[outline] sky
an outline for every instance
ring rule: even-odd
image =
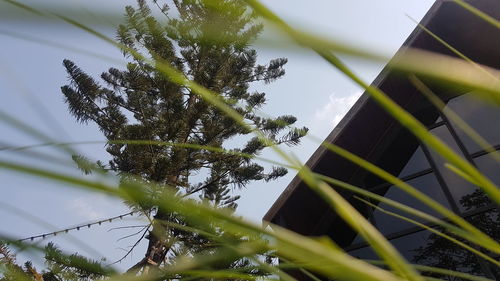
[[[43,132],[52,139],[63,142],[88,141],[104,141],[103,137],[96,126],[78,124],[68,111],[59,88],[68,82],[61,61],[67,57],[94,76],[111,67],[121,67],[124,61],[119,51],[96,37],[63,22],[30,15],[2,1],[0,7],[0,111],[8,114]],[[391,57],[416,26],[409,16],[419,21],[434,2],[430,0],[311,0],[307,1],[287,0],[266,0],[261,1],[295,27]],[[311,135],[323,140],[361,94],[362,90],[312,52],[301,48],[276,49],[258,44],[259,63],[263,63],[277,57],[287,57],[286,76],[270,85],[255,85],[266,92],[269,101],[263,111],[270,115],[294,114],[298,119],[297,125],[309,127]],[[99,194],[94,194],[52,182],[0,169],[0,233],[23,238],[126,213],[128,209],[121,201]],[[107,264],[119,259],[139,237],[120,238],[136,233],[141,228],[113,229],[117,227],[143,225],[145,220],[135,215],[118,221],[43,240],[40,245],[53,241],[69,252],[78,252],[98,260],[104,258]],[[114,30],[110,25],[119,21],[124,5],[135,3],[131,0],[84,1],[68,0],[62,5],[59,1],[40,0],[21,2],[30,5],[35,3],[62,15],[76,10],[77,16],[103,33],[113,36]],[[253,184],[238,192],[242,195],[237,213],[247,219],[258,223],[296,173],[291,170],[288,175],[274,182]],[[71,174],[79,175],[68,156],[55,147],[42,147],[16,152],[0,150],[0,160],[16,161],[45,167],[45,163],[27,154],[40,153],[57,159],[62,163],[49,166]],[[44,142],[0,122],[0,146],[26,146]],[[345,58],[346,63],[366,81],[371,82],[383,67],[382,63],[365,62],[358,59]],[[301,145],[285,149],[305,162],[318,146],[316,141],[305,140]],[[81,153],[94,160],[108,159],[101,143],[74,147]],[[142,242],[128,258],[115,266],[122,271],[140,260],[145,252],[146,245]],[[107,60],[84,52],[102,54],[113,59]],[[34,255],[22,253],[21,258]],[[271,153],[265,157],[274,157]]]

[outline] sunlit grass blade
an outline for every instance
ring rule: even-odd
[[[453,165],[449,164],[451,163],[446,163],[445,162],[444,167],[450,170],[463,179],[473,184],[474,185],[479,186],[481,183],[477,181],[469,175],[464,173],[464,172]]]
[[[355,224],[359,230],[363,231],[368,227],[369,231],[360,233],[365,236],[365,238],[371,242],[376,243],[375,248],[398,273],[411,280],[421,280],[419,276],[410,268],[405,264],[404,260],[385,239],[382,235],[375,230],[361,215],[350,206],[344,205],[341,197],[331,197],[332,202],[341,202],[336,206],[338,211],[344,209],[348,209],[355,212],[359,217],[356,218],[366,223],[360,225],[357,221],[352,220],[351,223]],[[156,67],[174,82],[189,88],[198,94],[213,105],[220,109],[230,117],[243,126],[246,126],[242,116],[224,102],[217,98],[215,94],[188,79],[182,74],[163,61],[157,58],[156,63]],[[71,19],[61,16],[57,16],[65,21],[93,34],[109,42],[118,47],[123,47],[99,33]],[[274,149],[287,160],[291,162],[287,156],[278,149]],[[138,56],[142,61],[144,58],[132,50],[131,52],[134,56]],[[345,212],[339,212],[346,216],[353,213]],[[262,134],[257,134],[265,141],[270,141],[265,139]],[[376,236],[376,240],[371,238]]]
[[[44,17],[45,16],[46,16],[45,14],[37,9],[30,6],[17,1],[11,0],[2,0],[17,7],[30,12],[36,15]]]
[[[452,0],[456,3],[473,14],[487,22],[493,26],[500,29],[500,21],[499,21],[483,12],[462,0]]]
[[[6,202],[2,202],[0,205],[0,209],[10,212],[16,215],[25,220],[29,221],[34,224],[38,225],[50,231],[58,230],[58,228],[50,223],[50,222],[38,216],[36,216],[17,207],[9,204]],[[65,239],[75,245],[80,247],[95,256],[104,256],[98,251],[93,247],[81,240],[76,238],[71,235],[64,235]]]
[[[500,153],[479,134],[471,127],[457,114],[447,107],[445,103],[435,95],[429,87],[428,87],[417,77],[413,75],[410,75],[409,79],[415,86],[437,109],[442,111],[448,119],[454,123],[485,151],[492,154],[489,154],[498,161],[500,161]]]
[[[500,190],[497,186],[478,171],[472,164],[465,160],[439,139],[431,134],[424,125],[419,122],[415,117],[410,114],[389,98],[379,89],[369,85],[363,81],[336,57],[330,54],[321,54],[325,59],[362,87],[389,113],[401,124],[404,126],[428,146],[432,148],[452,164],[463,171],[465,173],[470,175],[475,180],[481,184],[478,186],[486,192],[495,203],[500,204]]]
[[[448,49],[460,58],[468,62],[473,66],[480,70],[486,75],[492,78],[493,79],[497,80],[500,78],[495,76],[484,68],[484,67],[479,64],[475,62],[460,51],[459,50],[455,48],[443,39],[423,25],[408,15],[406,16],[415,23],[419,28],[423,30],[429,35]]]
[[[284,167],[296,170],[300,170],[301,166],[293,166],[284,162],[280,162],[274,159],[267,158],[253,155],[234,150],[230,150],[218,147],[188,143],[182,143],[147,140],[113,140],[109,141],[85,141],[63,142],[48,142],[22,146],[15,146],[7,145],[0,147],[0,151],[14,152],[23,152],[38,148],[56,146],[68,147],[81,145],[110,144],[137,145],[158,146],[163,146],[183,148],[208,151],[228,155],[234,155],[249,159],[254,159],[280,167]],[[60,159],[51,157],[48,155],[32,152],[25,153],[41,160],[50,160],[57,163],[66,165],[70,163]]]
[[[384,213],[402,220],[412,223],[412,224],[427,230],[448,240],[478,256],[484,259],[489,261],[497,266],[500,266],[500,262],[496,260],[476,249],[444,233],[417,221],[412,219],[393,212],[387,210],[370,202],[359,197],[356,197],[357,199],[374,208]]]
[[[232,248],[235,241],[226,237],[222,237],[214,233],[207,232],[207,231],[199,228],[204,224],[197,224],[197,228],[179,224],[169,221],[161,221],[160,223],[166,227],[170,227],[189,232],[199,234],[214,241],[219,242],[221,246]],[[257,259],[251,256],[246,258],[248,258],[258,265],[257,268],[261,268],[262,270],[278,276],[282,280],[286,280],[291,281],[296,280],[278,267],[270,265]],[[267,245],[267,242],[263,241],[262,242]],[[241,236],[238,236],[238,239],[241,239]]]
[[[392,201],[381,196],[378,196],[373,194],[372,197],[373,197],[377,200],[382,200],[380,201],[388,204],[393,206],[397,208],[401,208],[405,207],[405,206],[401,204],[397,204],[397,202],[390,202]],[[417,212],[416,213],[414,209],[412,214],[414,214],[419,215],[431,221],[435,220],[440,221],[430,216],[422,216],[422,214]],[[360,193],[366,196],[371,196],[370,192],[359,189],[364,193]],[[459,235],[467,239],[467,238],[472,240],[474,240],[462,233],[456,233]],[[403,210],[411,210],[411,208],[406,208]],[[450,227],[450,231],[456,231],[456,229],[451,229]],[[328,181],[328,178],[323,178],[323,179]],[[337,182],[333,182],[338,185],[339,183]],[[208,148],[204,147],[202,148],[206,149]]]
[[[452,224],[446,222],[433,216],[408,206],[393,200],[384,197],[363,189],[338,180],[321,175],[315,174],[318,179],[325,181],[336,187],[351,191],[355,193],[377,201],[385,204],[408,214],[419,218],[442,227],[451,233],[490,250],[496,252],[497,248],[491,248],[491,246],[482,239],[473,235],[469,232]],[[487,235],[481,234],[484,236],[491,240]]]
[[[442,268],[427,266],[424,265],[412,264],[413,267],[418,270],[424,272],[437,274],[445,276],[448,276],[462,278],[467,280],[478,281],[493,281],[492,279],[486,278],[485,277],[477,276],[465,273],[459,271],[455,271]],[[384,262],[380,261],[372,260],[366,260],[366,261],[371,263],[372,264],[380,265],[384,265]],[[439,280],[444,280],[442,279],[436,279]]]
[[[388,66],[397,73],[405,75],[410,73],[430,79],[445,86],[457,86],[463,89],[476,92],[479,97],[495,104],[500,104],[500,92],[499,87],[500,83],[498,78],[491,77],[500,77],[500,71],[496,69],[483,65],[479,67],[474,66],[469,62],[462,59],[443,55],[424,50],[412,49],[407,49],[402,53],[396,55],[394,59],[389,62]],[[485,71],[492,75],[484,75]]]
[[[10,153],[16,155],[21,155],[29,157],[35,159],[45,161],[48,163],[60,165],[66,167],[70,166],[74,163],[60,157],[55,156],[55,155],[39,151],[31,150],[32,146],[21,146],[23,147],[8,144],[0,142],[0,153]],[[38,145],[34,145],[33,147],[39,147]]]
[[[310,272],[304,269],[301,265],[295,264],[286,259],[283,259],[282,257],[281,262],[279,267],[282,268],[294,269],[299,271],[303,274],[309,278],[314,281],[321,281],[321,279],[317,277],[313,274]]]
[[[227,248],[223,246],[216,251],[209,254],[200,254],[193,257],[189,256],[182,256],[176,259],[175,264],[170,266],[166,266],[162,268],[162,271],[174,275],[177,273],[183,273],[189,271],[194,270],[215,264],[218,262],[230,259],[237,259],[241,257],[253,256],[267,250],[263,245],[263,243],[242,242]]]
[[[7,125],[8,125],[30,136],[43,142],[53,142],[52,138],[47,135],[39,130],[12,116],[4,112],[0,111],[0,121]],[[74,155],[78,154],[77,151],[65,146],[60,146],[61,150],[65,153],[70,155]]]
[[[232,216],[221,210],[215,210],[210,207],[203,204],[196,204],[183,200],[181,203],[178,198],[167,196],[169,197],[162,197],[160,202],[156,202],[156,205],[166,207],[181,213],[191,220],[198,221],[203,220],[203,218],[197,217],[189,217],[194,209],[201,211],[217,220],[223,221],[228,231],[233,231],[236,233],[253,233],[257,235],[264,234],[274,238],[278,242],[275,246],[279,253],[283,253],[288,258],[305,262],[314,262],[314,257],[318,257],[318,262],[313,264],[308,265],[312,269],[333,277],[338,276],[347,280],[382,280],[386,281],[397,280],[393,275],[386,271],[375,267],[371,267],[364,263],[350,257],[341,251],[332,251],[323,244],[281,228],[274,226],[274,231],[270,232],[264,230],[259,226],[246,222]],[[135,185],[125,190],[111,187],[101,183],[97,183],[82,179],[77,179],[48,171],[2,163],[0,161],[0,167],[13,169],[20,172],[70,184],[84,189],[102,192],[137,202],[147,202],[144,191],[138,190],[139,185]],[[325,262],[331,265],[335,263],[335,267],[325,266]]]
[[[467,273],[436,267],[422,265],[416,264],[411,264],[412,267],[421,272],[437,274],[444,276],[448,276],[462,278],[466,280],[479,281],[493,281],[493,279],[486,278],[481,276],[472,275]],[[300,270],[303,266],[299,264],[288,263],[284,263],[279,265],[281,268],[292,269]],[[367,262],[376,265],[383,266],[386,264],[382,261],[378,260],[363,260]],[[309,276],[312,280],[316,280],[318,281],[322,279],[313,279],[317,277],[313,277]],[[427,276],[423,276],[425,280],[429,280]],[[438,280],[443,280],[441,279],[435,279]]]
[[[332,248],[325,248],[324,244],[296,234],[290,231],[274,226],[272,232],[266,231],[259,227],[230,216],[224,214],[217,210],[205,207],[202,205],[200,206],[206,214],[212,215],[214,219],[218,219],[223,220],[227,231],[235,231],[235,233],[246,233],[265,234],[273,238],[277,241],[272,243],[278,253],[292,260],[296,260],[308,263],[307,267],[312,270],[320,272],[327,276],[343,278],[347,280],[395,280],[388,272],[374,268],[366,268],[366,265],[359,263],[341,251],[332,251]],[[173,206],[171,201],[159,205],[171,208],[181,212],[185,210],[184,214],[189,215],[189,205],[183,205]],[[202,218],[197,217],[188,217],[196,222]],[[310,255],[314,253],[315,259]],[[345,274],[348,270],[351,274]],[[325,265],[330,263],[330,267]]]
[[[45,46],[49,46],[53,47],[57,49],[64,50],[88,56],[93,58],[97,58],[116,64],[121,65],[125,65],[124,61],[115,58],[101,53],[73,46],[44,38],[20,33],[7,30],[0,29],[0,35],[6,36],[38,44]]]
[[[417,216],[432,222],[437,223],[445,227],[450,231],[464,238],[469,240],[474,241],[480,245],[483,245],[482,240],[478,240],[470,236],[470,234],[464,232],[431,216],[423,213],[419,211],[378,195],[368,191],[356,187],[343,182],[334,180],[330,178],[318,174],[314,174],[314,176],[331,183],[342,188],[347,188],[347,189],[357,193],[387,204],[391,206],[401,210]],[[187,146],[191,148],[204,149],[227,153],[233,153],[230,151],[224,151],[219,148],[215,148],[204,146],[195,146],[187,144],[178,144],[182,146]],[[151,141],[135,141],[132,143],[139,144],[151,144]],[[154,145],[177,145],[171,143],[155,142]],[[275,161],[262,158],[259,158],[263,161],[270,161],[271,163],[276,164]],[[128,143],[128,141],[120,141],[120,143]],[[298,169],[297,167],[290,166],[288,167]]]
[[[182,273],[186,275],[192,277],[185,277],[179,280],[189,281],[187,280],[199,280],[200,277],[207,278],[211,278],[211,280],[227,280],[231,279],[254,280],[261,280],[278,281],[278,279],[265,278],[253,276],[249,274],[237,273],[229,271],[223,270],[212,271],[206,270],[205,271],[201,270],[195,270],[191,271],[186,271]]]
[[[497,186],[480,173],[476,168],[453,151],[440,140],[429,133],[425,127],[414,117],[385,95],[381,90],[366,83],[347,67],[344,63],[331,53],[316,49],[308,44],[304,45],[314,50],[328,62],[360,86],[366,90],[366,92],[400,123],[407,128],[423,142],[440,154],[451,163],[468,174],[478,182],[481,183],[480,187],[487,193],[494,202],[500,205],[500,191]],[[440,65],[439,60],[435,60],[431,64],[429,59],[439,55],[429,55],[428,59],[420,62],[416,57],[406,55],[396,59],[389,65],[398,67],[405,66],[414,70],[414,66],[425,68],[429,68],[430,65],[439,70],[437,72],[444,73],[444,69],[440,69],[435,65]],[[247,2],[256,10],[269,20],[279,24],[283,31],[290,35],[294,39],[293,29],[278,17],[256,0],[248,0]],[[429,74],[426,70],[422,70],[417,73]],[[466,68],[470,71],[470,66],[467,62]],[[456,71],[454,72],[460,76],[464,76]],[[497,80],[492,84],[500,84]],[[450,65],[446,65],[448,72]],[[305,43],[297,41],[300,45]]]
[[[278,240],[277,249],[293,260],[303,260],[308,259],[308,266],[316,271],[336,277],[338,276],[351,280],[390,280],[398,279],[389,272],[375,268],[370,267],[365,264],[350,258],[339,249],[331,248],[325,249],[324,245],[316,241],[299,236],[295,236],[291,233],[276,227],[276,231],[271,234],[244,222],[235,219],[228,215],[206,207],[202,207],[204,211],[213,216],[228,223],[229,229],[240,230],[253,233],[265,233],[274,237]],[[325,183],[315,180],[313,173],[304,168],[301,172],[302,178],[315,190],[319,192],[335,209],[341,215],[375,247],[377,251],[399,275],[411,280],[422,280],[414,270],[406,264],[405,260],[389,245],[383,236],[372,226],[338,194]],[[218,99],[216,94],[191,81],[170,66],[168,62],[156,58],[152,63],[165,75],[177,83],[188,87],[244,126],[242,117],[222,100]],[[82,181],[75,180],[62,176],[28,167],[15,166],[0,162],[0,166],[56,180],[69,182],[99,191],[103,191],[135,200],[139,203],[147,199],[140,190],[133,191],[129,189],[122,192],[118,192],[112,188]],[[489,186],[480,175],[473,174],[474,170],[470,170],[468,166],[461,167],[459,159],[455,159],[455,165],[480,181],[491,194],[494,200],[500,200],[500,198],[495,198],[494,185]],[[174,200],[159,202],[175,211],[183,212],[189,217],[191,205],[184,201],[184,206]],[[63,20],[104,39],[118,47],[123,48],[108,38],[88,28],[69,18],[58,16]],[[404,113],[398,112],[398,108],[384,99],[384,95],[372,89],[375,94],[380,94],[379,99],[395,112],[398,117],[405,117]],[[280,155],[292,165],[296,165],[292,158],[276,148]],[[412,123],[410,118],[405,125],[419,125],[419,123]],[[345,72],[348,73],[347,69],[343,69],[340,64],[334,63]],[[315,255],[320,258],[316,261],[312,260]],[[433,143],[432,135],[429,138],[428,142]],[[339,268],[327,268],[333,264]],[[350,270],[348,274],[341,271],[346,269]],[[139,59],[144,60],[141,56],[135,54]],[[453,153],[447,156],[453,158]],[[200,219],[190,218],[195,221]],[[356,78],[353,74],[350,78]],[[439,146],[439,141],[435,146]]]
[[[104,276],[109,276],[118,273],[113,267],[108,266],[104,267],[99,263],[92,260],[84,258],[81,256],[73,254],[68,254],[50,244],[46,247],[42,247],[36,244],[28,243],[19,241],[15,238],[4,235],[0,235],[0,243],[7,245],[12,248],[18,249],[20,251],[27,251],[25,250],[36,252],[43,253],[51,259],[54,260],[58,260],[60,264],[69,267],[77,268],[83,272],[93,273],[97,275]],[[2,264],[0,260],[0,268]]]
[[[401,189],[405,192],[417,199],[448,219],[470,233],[473,236],[468,238],[477,243],[490,250],[499,253],[500,251],[500,245],[461,217],[457,215],[428,196],[414,188],[410,185],[373,164],[349,152],[336,145],[324,142],[323,146],[333,153],[337,154],[350,161]]]
[[[92,190],[101,192],[116,196],[124,195],[118,189],[107,184],[100,182],[95,182],[81,178],[77,178],[73,176],[54,172],[44,169],[29,166],[21,164],[17,164],[10,162],[4,161],[0,161],[0,169],[7,169],[18,172],[44,178],[51,180],[74,185],[82,188],[85,190]]]
[[[338,187],[343,188],[386,204],[405,212],[423,219],[437,224],[444,227],[449,231],[463,238],[488,248],[488,244],[483,243],[481,239],[474,236],[470,233],[462,230],[436,218],[427,214],[384,197],[344,182],[340,181],[318,174],[314,173],[314,176]],[[251,158],[253,156],[238,152],[230,151],[215,147],[197,145],[182,143],[181,144],[166,142],[128,140],[113,141],[112,143],[143,145],[150,145],[173,146],[196,149],[200,149],[227,154],[235,154],[243,157],[247,157]],[[324,144],[326,148],[335,153],[337,153],[372,172],[377,173],[378,169],[370,163],[366,162],[359,158],[342,149],[330,144]],[[104,141],[89,141],[91,142],[55,143],[49,143],[23,147],[13,148],[22,150],[40,146],[51,145],[71,145],[94,144],[98,143],[103,145]],[[300,171],[300,166],[285,165],[274,160],[261,157],[255,157],[264,162],[286,167]],[[388,181],[396,185],[403,182],[385,172],[378,174]],[[460,217],[454,219],[458,225],[469,224],[468,228],[475,228]],[[404,183],[405,189],[415,189],[410,186]],[[490,250],[497,249],[490,247]],[[446,213],[442,215],[446,217]],[[480,232],[478,229],[476,232]],[[426,203],[425,199],[423,202]]]
[[[304,167],[299,171],[299,175],[306,184],[324,200],[325,200],[334,211],[341,216],[346,223],[363,237],[372,247],[379,256],[386,261],[389,266],[400,276],[409,280],[422,280],[420,276],[412,269],[408,265],[404,258],[385,238],[374,226],[370,223],[336,191],[323,181],[318,181],[308,167]]]
[[[483,77],[482,73],[476,73],[456,59],[441,55],[431,53],[420,50],[416,50],[408,49],[403,57],[402,55],[397,64],[394,60],[391,65],[394,69],[403,71],[416,73],[428,76],[440,80],[458,84],[480,90],[493,95],[495,100],[500,104],[500,91],[497,84],[491,81],[496,79]],[[367,50],[360,49],[356,46],[334,41],[317,36],[314,36],[306,32],[302,32],[288,28],[287,32],[295,34],[293,39],[306,46],[314,46],[315,50],[333,51],[371,60],[383,62],[387,62],[388,58]],[[483,66],[481,67],[486,70],[496,77],[500,76],[499,71]],[[436,62],[441,62],[447,67],[442,67],[436,68]],[[278,23],[280,28],[285,28],[282,23]],[[269,14],[261,11],[264,16]],[[51,16],[62,17],[53,14]],[[452,69],[456,71],[446,71]],[[11,0],[8,2],[15,2]]]
[[[279,278],[279,280],[290,281],[294,281],[298,280],[296,279],[284,271],[279,268],[268,264],[259,260],[254,260],[255,263],[259,265],[262,269],[270,273],[277,275]]]

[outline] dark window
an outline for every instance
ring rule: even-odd
[[[465,208],[460,204],[460,200],[465,196],[474,192],[477,188],[472,184],[464,179],[446,166],[447,161],[444,159],[437,153],[431,149],[432,157],[436,165],[439,172],[442,177],[460,210],[465,211]],[[432,133],[439,138],[459,155],[465,157],[461,151],[446,126],[442,125],[431,130]]]
[[[421,147],[418,147],[402,170],[399,175],[400,178],[425,170],[430,168],[430,165],[424,153],[423,152]]]
[[[364,247],[354,250],[348,251],[347,253],[352,256],[360,259],[364,259],[377,260],[379,259],[375,252],[373,251],[371,247],[367,246],[368,247]]]
[[[461,96],[460,96],[453,99],[448,102],[448,108],[456,113],[470,126],[490,144],[494,146],[500,144],[500,129],[499,125],[500,119],[500,107],[491,103],[479,99],[470,94],[466,94]],[[452,125],[456,131],[458,136],[463,142],[470,154],[482,150],[472,139],[468,137],[466,133],[455,124]]]
[[[368,159],[368,160],[389,173],[396,176],[403,177],[429,168],[429,165],[423,154],[418,141],[409,131],[403,128],[399,128],[392,132],[387,134],[384,139],[384,142],[379,145],[376,151],[373,152],[372,159]],[[386,182],[373,174],[369,174],[363,178],[364,186],[368,188],[374,188]]]
[[[500,242],[500,215],[498,207],[493,207],[488,210],[472,216],[468,216],[467,220],[476,227],[495,240]]]
[[[409,262],[435,267],[444,268],[480,276],[484,276],[481,265],[475,255],[454,243],[434,233],[427,231],[420,231],[409,235],[394,239],[390,241]]]
[[[434,174],[430,173],[408,181],[407,183],[448,208],[450,207],[443,191],[438,183]],[[378,229],[385,234],[389,234],[404,230],[416,226],[411,223],[387,214],[376,209],[373,214],[373,219]],[[397,187],[391,186],[392,187],[382,189],[378,192],[385,197],[433,215],[438,216],[435,212],[418,200],[408,194]],[[378,205],[383,209],[397,213],[418,221],[423,222],[422,219],[414,217],[393,208],[385,204],[382,203]]]
[[[492,208],[483,212],[467,218],[470,223],[482,231],[496,241],[500,241],[500,215],[499,210],[496,206]],[[494,277],[498,280],[500,280],[500,268],[497,266],[486,260],[480,259],[483,267],[483,271],[488,272],[489,278]],[[478,197],[476,199],[476,204],[483,204],[486,202],[484,193],[478,193]],[[500,257],[498,254],[496,258],[497,261]],[[484,250],[481,252],[487,253],[488,251]]]
[[[391,244],[396,247],[401,254],[410,262],[414,262],[418,258],[422,248],[428,243],[429,237],[432,233],[428,231],[418,231],[418,232],[390,240]],[[421,262],[418,264],[427,264]]]
[[[491,154],[487,154],[476,158],[473,160],[477,166],[480,171],[491,180],[498,186],[500,186],[500,161],[496,159],[500,156],[500,151],[496,151],[497,158],[494,158]]]
[[[440,236],[427,230],[423,230],[393,239],[389,241],[410,263],[413,263],[463,272],[478,276],[486,276],[491,277],[498,273],[498,270],[484,260],[480,261],[475,254]],[[352,256],[363,259],[372,259],[376,260],[380,259],[370,247],[367,246],[347,252]],[[426,275],[441,278],[444,276],[427,273],[423,273]],[[495,222],[488,221],[490,227]],[[484,217],[478,219],[483,221]],[[484,274],[485,270],[489,274]],[[452,279],[456,281],[462,279]],[[498,218],[496,222],[498,224]]]
[[[350,244],[353,245],[354,245],[362,243],[366,243],[364,239],[364,237],[363,239],[360,235],[356,235],[356,236],[352,243]]]

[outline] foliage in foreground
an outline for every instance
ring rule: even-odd
[[[229,210],[207,203],[213,198],[205,194],[205,202],[186,198],[180,187],[189,190],[197,186],[179,184],[186,175],[178,171],[175,178],[164,177],[156,178],[155,171],[161,171],[160,175],[169,175],[162,170],[173,167],[157,165],[146,158],[139,165],[149,168],[139,173],[134,161],[124,161],[121,157],[137,151],[147,155],[151,151],[166,151],[170,162],[176,154],[198,153],[238,159],[243,163],[250,163],[241,152],[250,147],[257,147],[250,155],[255,156],[259,149],[277,140],[264,125],[258,123],[247,106],[250,96],[239,98],[247,104],[233,103],[234,96],[220,97],[221,88],[185,71],[172,48],[168,56],[162,56],[156,49],[147,60],[138,54],[151,46],[152,50],[157,42],[140,36],[140,28],[155,32],[157,26],[154,19],[133,23],[138,18],[148,18],[149,12],[145,6],[137,12],[128,8],[130,26],[123,28],[122,44],[117,45],[135,61],[126,71],[110,70],[103,78],[112,88],[103,88],[71,63],[65,63],[69,73],[73,75],[73,85],[63,88],[74,114],[82,121],[102,122],[101,128],[110,141],[111,154],[115,156],[109,167],[124,176],[119,188],[90,179],[81,179],[27,165],[0,162],[0,167],[57,181],[83,188],[113,195],[142,208],[158,208],[160,214],[176,214],[168,219],[157,218],[161,229],[190,237],[195,236],[210,243],[198,251],[190,251],[183,247],[170,249],[177,251],[168,264],[142,271],[142,275],[128,274],[119,275],[102,269],[94,262],[85,262],[86,266],[72,264],[72,260],[78,260],[55,249],[47,249],[48,259],[58,266],[45,273],[55,271],[68,273],[68,278],[94,278],[90,274],[97,274],[111,280],[170,280],[174,279],[193,280],[244,280],[267,279],[296,280],[286,272],[294,270],[315,280],[320,276],[337,280],[426,280],[421,271],[457,280],[486,280],[481,277],[434,267],[425,267],[409,264],[368,221],[343,199],[327,182],[339,188],[346,188],[385,203],[411,214],[429,219],[447,231],[442,233],[438,227],[433,241],[440,245],[466,248],[468,252],[461,251],[456,254],[476,255],[491,259],[489,253],[500,254],[500,245],[491,237],[496,229],[484,233],[476,228],[481,220],[471,223],[456,217],[424,197],[417,198],[441,212],[452,224],[432,217],[342,182],[315,174],[299,164],[290,156],[277,149],[287,166],[298,170],[303,180],[332,206],[334,210],[371,245],[385,265],[378,267],[348,255],[328,238],[305,237],[276,226],[269,230],[234,217]],[[175,134],[169,139],[156,139],[156,135],[148,131],[148,120],[143,113],[133,114],[136,124],[125,123],[130,115],[120,114],[120,104],[130,103],[129,91],[119,89],[126,76],[149,80],[146,74],[150,74],[155,82],[164,83],[167,88],[180,89],[188,105],[191,98],[208,110],[208,116],[225,122],[238,133],[257,134],[242,150],[224,150],[220,142],[203,142],[205,137],[193,137],[192,143]],[[472,167],[465,164],[425,130],[421,130],[423,126],[396,105],[380,90],[368,87],[323,46],[313,45],[319,41],[305,40],[303,34],[296,32],[256,1],[246,1],[258,12],[279,26],[296,41],[316,51],[333,65],[364,87],[380,103],[418,137],[457,167],[459,171],[481,187],[493,202],[498,202],[498,189]],[[40,274],[32,274],[33,266],[17,266],[13,257],[3,246],[2,270],[5,278],[38,280]],[[332,152],[340,154],[391,183],[411,192],[412,188],[337,147],[328,146]],[[140,108],[141,102],[151,105],[150,112],[153,120],[156,100],[146,94],[146,89],[135,89],[132,93],[140,92],[135,110]],[[421,248],[421,259],[432,259],[436,248]],[[248,12],[247,8],[227,6],[228,11]],[[208,30],[207,44],[220,44],[220,40],[210,41],[213,30]],[[274,120],[273,124],[285,131],[288,124]],[[278,257],[282,262],[278,265],[264,257]],[[243,120],[254,120],[254,126],[249,128]],[[184,22],[189,26],[196,23],[196,18]],[[492,214],[492,219],[498,222],[498,215]],[[136,33],[131,37],[126,34],[132,30]],[[103,107],[90,103],[97,100]],[[487,250],[473,251],[480,246]],[[147,70],[138,72],[138,66]],[[443,235],[449,232],[453,237]]]

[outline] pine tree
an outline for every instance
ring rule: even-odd
[[[194,194],[220,208],[236,208],[238,196],[231,192],[236,188],[242,188],[255,181],[269,181],[284,176],[287,171],[281,167],[273,167],[268,171],[261,165],[250,158],[238,154],[258,155],[271,144],[252,136],[252,130],[243,127],[188,88],[172,82],[152,65],[133,54],[130,49],[150,59],[161,59],[183,73],[188,78],[219,95],[220,99],[237,111],[251,127],[260,130],[276,144],[296,145],[307,132],[307,128],[290,128],[297,121],[294,116],[286,115],[275,118],[261,117],[255,112],[266,103],[265,93],[251,90],[250,85],[255,82],[271,83],[285,74],[283,67],[288,60],[284,58],[273,59],[266,65],[257,64],[257,52],[249,46],[256,39],[263,29],[255,14],[240,0],[173,0],[173,5],[154,3],[164,15],[157,17],[144,0],[138,0],[138,8],[126,7],[124,24],[118,27],[117,40],[129,49],[122,52],[129,61],[125,70],[111,68],[102,74],[100,83],[67,59],[63,61],[71,83],[61,88],[71,113],[81,123],[95,123],[107,139],[106,149],[112,158],[107,165],[100,165],[123,176],[132,175],[161,186],[175,188],[179,193],[190,197]],[[185,246],[203,248],[204,238],[186,234],[174,229],[165,228],[166,233],[160,235],[154,225],[148,237],[149,243],[145,259],[137,265],[142,266],[147,263],[159,265],[180,249],[169,237],[176,237],[175,241],[184,241]],[[182,143],[228,149],[237,154],[174,146],[145,145],[110,142],[140,140]],[[182,224],[182,219],[159,208],[154,215],[155,221],[173,221]],[[244,146],[230,149],[228,142],[246,137]]]
[[[66,255],[56,246],[52,243],[49,243],[44,250],[45,253],[44,260],[47,267],[40,272],[34,267],[32,261],[26,261],[23,266],[18,264],[16,254],[12,253],[6,244],[0,243],[0,281],[13,281],[22,280],[45,281],[79,281],[104,280],[115,272],[103,266],[97,261],[90,260],[78,254]]]

